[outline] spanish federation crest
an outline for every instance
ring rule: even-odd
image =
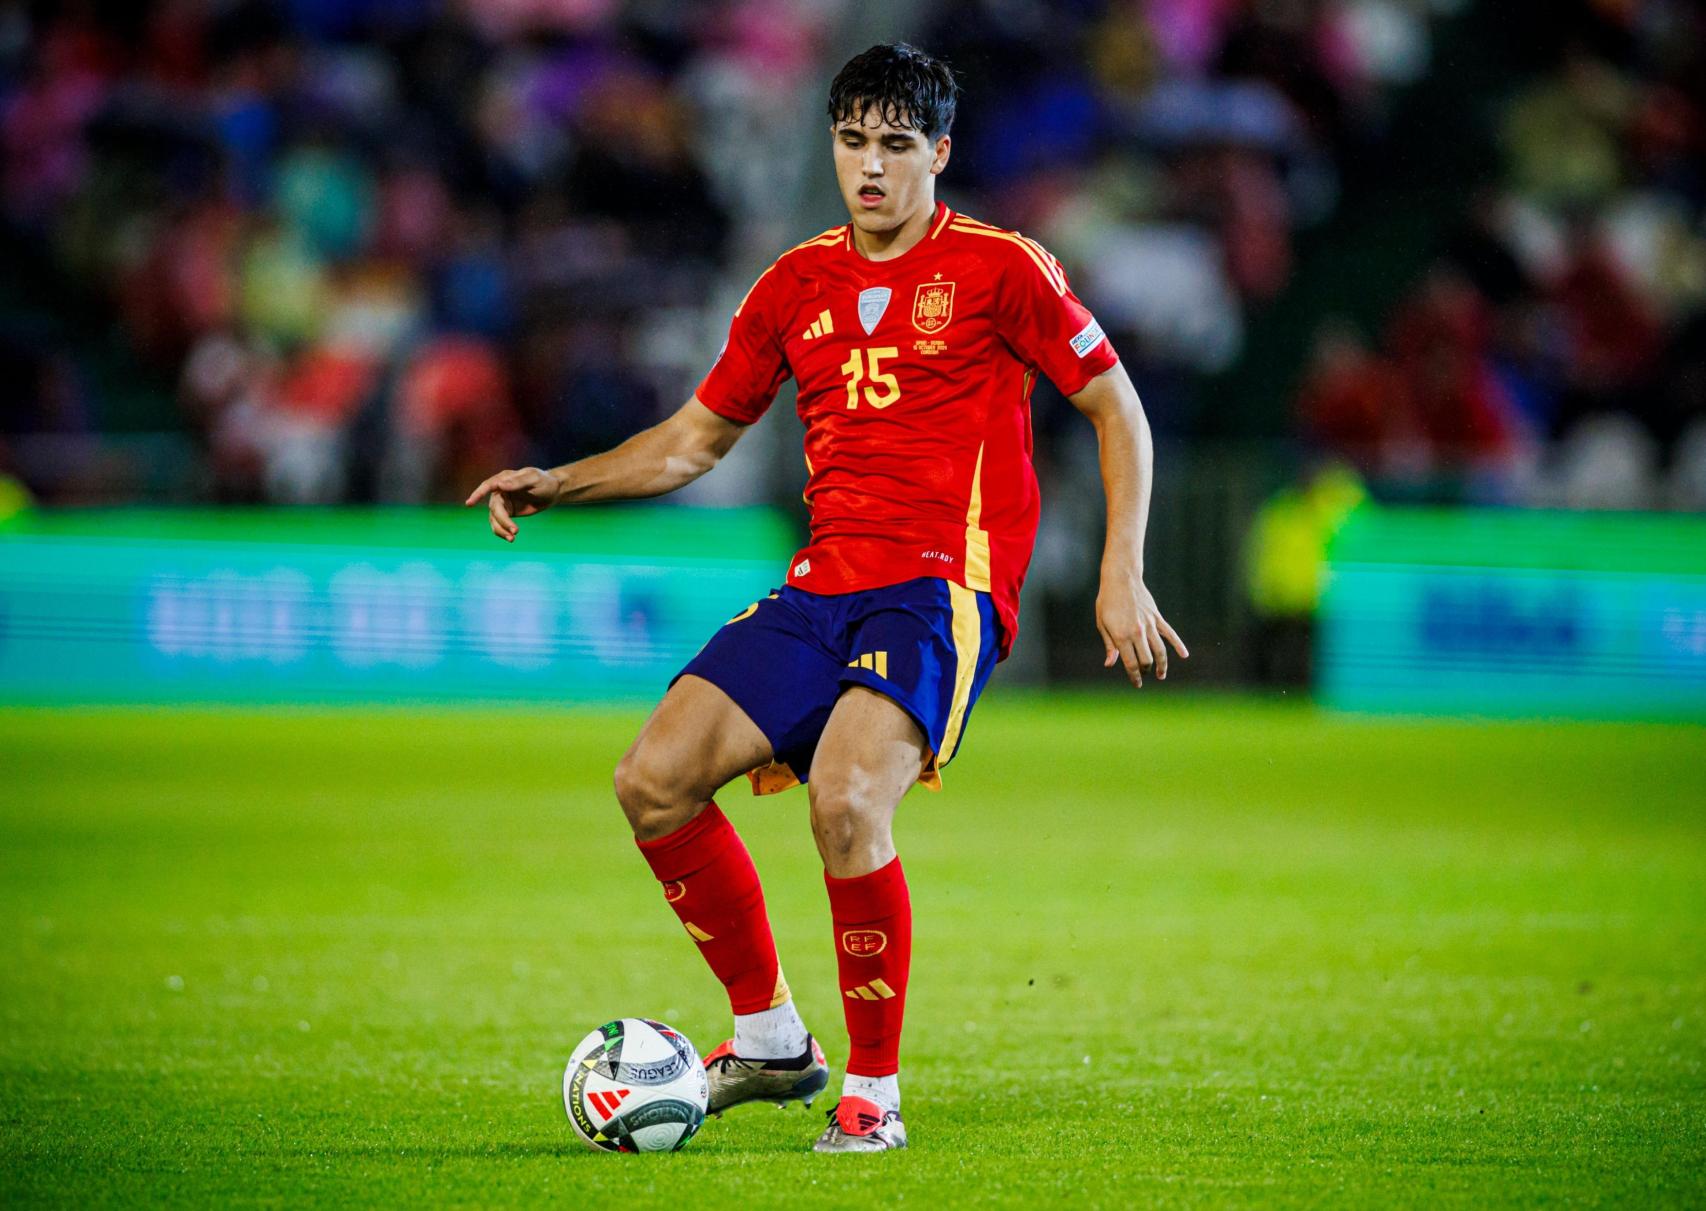
[[[889,287],[872,287],[859,292],[857,308],[860,321],[866,333],[870,335],[885,313],[892,293]]]
[[[912,321],[916,329],[931,336],[948,326],[952,318],[955,282],[930,282],[919,285],[916,289]]]

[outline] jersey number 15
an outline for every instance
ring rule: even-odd
[[[899,355],[897,347],[876,347],[864,349],[854,348],[848,360],[840,369],[846,377],[847,409],[857,409],[861,383],[868,379],[872,386],[865,386],[863,390],[864,402],[875,409],[884,409],[900,399],[901,390],[895,375],[880,368],[884,360]],[[876,385],[884,388],[880,393]]]

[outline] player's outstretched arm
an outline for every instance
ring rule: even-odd
[[[1105,647],[1105,668],[1121,662],[1134,686],[1142,686],[1143,669],[1152,668],[1159,679],[1167,678],[1169,642],[1181,657],[1189,658],[1188,649],[1160,612],[1143,579],[1143,555],[1152,481],[1153,449],[1149,426],[1138,396],[1123,366],[1117,363],[1071,397],[1071,402],[1092,421],[1097,433],[1107,508],[1107,529],[1096,608],[1096,625]]]
[[[512,543],[519,531],[515,519],[540,512],[554,504],[647,498],[664,495],[691,482],[712,468],[733,447],[747,427],[710,411],[694,397],[668,419],[638,434],[609,451],[548,470],[534,467],[506,470],[486,478],[464,501],[468,507],[486,500],[492,533]]]

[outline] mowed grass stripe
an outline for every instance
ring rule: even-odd
[[[609,772],[641,716],[580,711],[0,711],[0,1204],[455,1202],[529,1206],[554,1197],[590,1206],[941,1205],[1525,1205],[1556,1201],[1699,1205],[1706,1183],[1706,744],[1699,729],[1355,720],[1281,703],[1179,696],[1171,688],[1116,696],[993,694],[976,711],[943,795],[910,795],[899,828],[918,920],[904,1072],[912,1150],[872,1161],[804,1155],[822,1119],[758,1107],[712,1122],[680,1156],[623,1158],[581,1152],[560,1111],[561,1063],[586,1029],[623,1013],[665,1017],[707,1050],[727,1033],[725,1003],[634,853],[609,791]],[[845,1056],[827,910],[801,792],[756,801],[738,784],[721,798],[760,864],[789,980],[835,1063]]]

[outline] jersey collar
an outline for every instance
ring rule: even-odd
[[[938,201],[935,214],[926,236],[915,245],[900,256],[886,261],[869,261],[858,253],[852,241],[853,226],[851,222],[846,226],[843,242],[844,249],[856,259],[875,268],[880,267],[885,268],[905,262],[913,253],[923,246],[932,242],[944,231],[955,213],[944,202]]]

